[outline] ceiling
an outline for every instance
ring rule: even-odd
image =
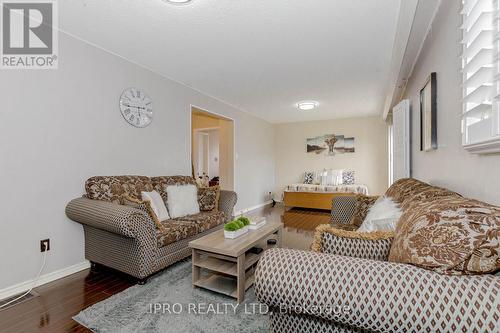
[[[72,0],[59,2],[61,29],[168,77],[273,123],[304,121],[382,114],[391,66],[391,59],[401,0],[194,0],[186,5],[173,5],[160,0]],[[301,100],[317,100],[320,106],[314,111],[299,111],[294,104]]]

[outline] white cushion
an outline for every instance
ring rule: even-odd
[[[394,231],[396,228],[397,223],[399,220],[399,218],[384,218],[380,219],[375,219],[370,221],[372,222],[367,224],[363,229],[359,228],[358,231],[363,231],[367,232],[372,231]],[[364,230],[366,228],[369,230]]]
[[[324,186],[335,186],[342,185],[343,183],[343,170],[337,170],[331,169],[329,170],[324,170],[321,174],[321,182],[320,184]]]
[[[149,201],[152,209],[156,215],[159,221],[163,221],[169,219],[170,219],[169,213],[161,196],[157,191],[145,192],[147,191],[143,191],[142,190],[141,195],[143,201]]]
[[[378,231],[391,231],[395,230],[397,223],[399,219],[402,214],[401,208],[390,198],[383,196],[377,200],[369,210],[362,224],[357,231],[365,232]]]
[[[170,218],[176,218],[196,214],[200,212],[198,201],[198,195],[197,197],[198,190],[196,186],[191,184],[186,185],[172,185],[166,186],[167,200],[168,209],[170,214]]]

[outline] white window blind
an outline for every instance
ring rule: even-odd
[[[500,135],[499,117],[500,103],[500,20],[498,13],[499,0],[463,0],[462,14],[463,18],[462,31],[462,45],[463,105],[463,144],[467,146],[491,141],[495,136]]]

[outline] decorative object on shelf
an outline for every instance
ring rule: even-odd
[[[250,230],[256,230],[260,228],[266,224],[266,218],[264,217],[254,217],[249,220],[249,226],[248,226]]]
[[[420,91],[420,151],[430,151],[438,148],[437,139],[437,87],[436,74],[434,71],[427,80],[424,86]]]
[[[500,27],[497,23],[500,12],[498,1],[494,2],[490,0],[464,0],[461,13],[463,17],[463,24],[459,27],[462,31],[461,53],[462,65],[461,71],[462,79],[462,144],[467,151],[480,154],[500,153],[500,45],[497,40],[500,33]]]
[[[307,153],[313,153],[320,154],[324,153],[329,156],[333,156],[337,154],[350,153],[355,153],[354,142],[354,137],[346,137],[343,135],[327,134],[313,138],[309,138],[306,140],[307,148]]]
[[[125,120],[131,125],[135,127],[142,128],[147,127],[152,122],[153,116],[152,100],[143,90],[136,88],[128,88],[123,91],[119,103],[121,113]]]
[[[271,201],[271,206],[274,207],[275,207],[277,203],[275,199],[274,194],[273,192],[268,192],[268,201]]]
[[[247,233],[249,229],[248,227],[250,223],[250,222],[247,218],[241,217],[228,223],[224,226],[224,237],[229,239],[233,239],[241,236]]]
[[[215,178],[214,176],[211,180],[210,178],[209,185],[210,187],[219,185],[219,178],[217,175]]]
[[[196,182],[199,188],[200,187],[208,187],[210,186],[210,182],[209,177],[206,173],[202,173],[204,174],[200,175],[196,178]]]

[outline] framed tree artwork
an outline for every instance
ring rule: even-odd
[[[436,74],[434,71],[427,80],[424,86],[420,91],[420,151],[428,151],[438,149],[437,138],[437,85]]]

